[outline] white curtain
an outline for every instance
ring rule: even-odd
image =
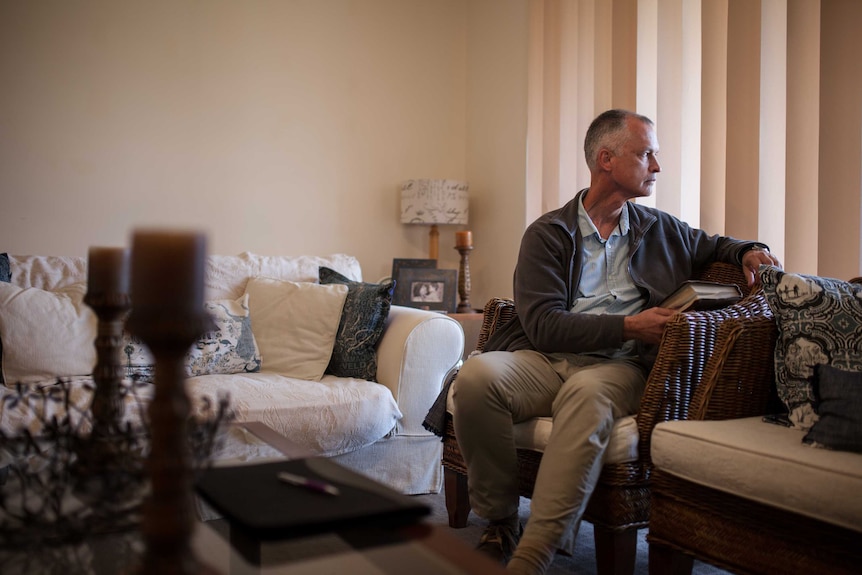
[[[583,136],[594,115],[613,106],[636,110],[656,120],[662,169],[655,196],[645,201],[709,231],[768,243],[790,271],[848,278],[860,275],[860,214],[862,210],[862,92],[862,3],[851,0],[531,0],[528,113],[527,221],[563,204],[590,181],[582,150]]]

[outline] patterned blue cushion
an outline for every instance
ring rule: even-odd
[[[774,359],[778,396],[788,409],[790,419],[798,428],[809,429],[818,418],[812,404],[814,397],[811,383],[815,366],[824,364],[852,372],[862,372],[862,285],[824,277],[788,273],[772,266],[761,266],[760,277],[768,303],[777,320],[778,336]]]
[[[813,388],[815,399],[814,405],[819,418],[804,438],[802,442],[832,449],[862,453],[862,373],[844,371],[828,365],[818,365],[815,369]]]
[[[203,375],[259,372],[261,367],[261,357],[258,345],[252,331],[247,293],[236,300],[221,300],[205,302],[204,308],[212,320],[211,330],[201,335],[186,354],[184,362],[186,376],[190,377]],[[126,375],[130,379],[140,382],[153,383],[155,374],[155,360],[146,344],[138,337],[124,331],[124,342],[123,351]]]
[[[10,265],[9,258],[7,253],[0,253],[0,282],[4,282],[8,283],[11,282],[11,270]]]
[[[236,300],[222,300],[204,303],[205,309],[213,321],[213,329],[202,335],[186,354],[185,366],[187,375],[196,376],[211,374],[226,374],[259,372],[261,367],[261,359],[259,348],[253,335],[247,293]]]
[[[349,286],[331,358],[326,373],[341,377],[350,377],[372,381],[377,381],[377,365],[376,348],[382,334],[390,309],[394,282],[390,281],[382,284],[375,284],[352,281],[341,274],[326,267],[319,267],[319,280],[321,284],[343,284]]]
[[[4,282],[8,283],[11,282],[11,271],[9,259],[7,253],[0,253],[0,282]],[[2,370],[2,340],[0,340],[0,385],[5,383]]]

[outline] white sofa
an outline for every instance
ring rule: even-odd
[[[407,494],[438,492],[442,485],[441,441],[421,426],[424,417],[442,387],[445,376],[461,362],[465,337],[459,323],[445,314],[392,305],[377,350],[377,382],[325,375],[318,381],[299,379],[268,371],[265,353],[258,373],[204,374],[187,378],[186,389],[195,411],[202,409],[203,398],[227,394],[238,421],[261,421],[312,453],[331,458]],[[0,334],[4,360],[18,361],[29,353],[55,353],[59,350],[79,350],[72,355],[83,357],[92,352],[92,339],[95,335],[95,316],[79,302],[86,283],[86,257],[9,256],[12,284],[0,296]],[[251,277],[317,283],[319,266],[326,266],[354,281],[363,280],[358,260],[348,255],[281,257],[244,253],[237,256],[208,256],[205,284],[207,301],[242,298]],[[80,313],[92,315],[72,332],[79,341],[74,345],[46,345],[32,340],[59,334],[63,328],[47,325],[13,326],[11,307],[28,288],[31,295],[58,294],[76,300]],[[19,405],[13,408],[0,401],[0,429],[9,434],[25,425],[35,432],[33,414]],[[74,402],[87,406],[90,396],[83,386],[91,380],[85,368],[69,369],[86,373],[65,373],[75,387]],[[229,456],[241,459],[254,459],[267,451],[234,447]],[[43,372],[40,385],[54,384],[57,379]],[[8,379],[1,392],[7,396],[15,382]],[[14,366],[3,364],[4,373],[14,372]],[[29,327],[42,334],[23,335]],[[45,325],[55,321],[46,315]],[[70,358],[58,358],[57,366]],[[254,317],[254,301],[249,302]]]

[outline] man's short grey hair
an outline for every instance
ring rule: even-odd
[[[627,135],[627,118],[635,118],[651,126],[655,124],[647,117],[624,109],[613,109],[602,113],[594,119],[587,131],[584,144],[585,158],[590,171],[594,170],[597,164],[598,154],[601,149],[606,148],[616,153],[622,145]]]

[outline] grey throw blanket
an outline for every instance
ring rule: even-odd
[[[458,372],[457,368],[451,371],[445,379],[443,387],[423,420],[423,427],[427,430],[442,438],[445,430],[447,397],[451,386]]]

